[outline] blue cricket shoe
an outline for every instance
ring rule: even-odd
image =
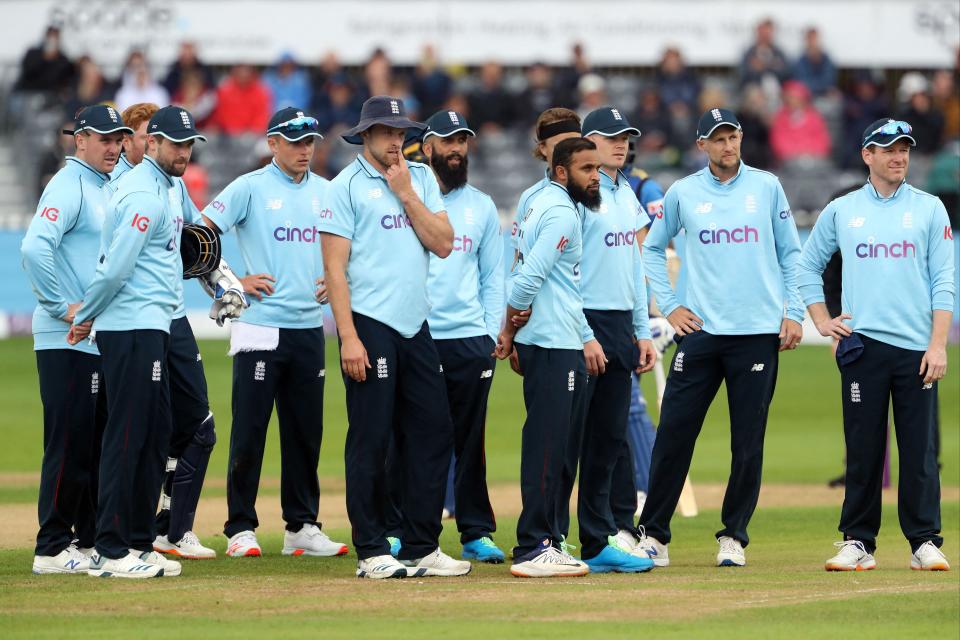
[[[589,566],[591,573],[606,573],[610,572],[625,573],[637,573],[649,571],[654,568],[654,562],[649,558],[644,558],[630,553],[616,546],[608,544],[593,558],[583,558],[583,562]]]
[[[504,562],[505,558],[504,552],[498,548],[490,537],[485,536],[466,543],[463,546],[462,558],[493,564],[500,564]]]

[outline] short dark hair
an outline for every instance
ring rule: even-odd
[[[562,166],[569,171],[573,155],[580,151],[591,150],[596,150],[596,144],[587,138],[580,137],[578,138],[570,138],[560,141],[554,148],[551,161],[552,171],[555,173],[557,166]]]

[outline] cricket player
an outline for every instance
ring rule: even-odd
[[[195,141],[206,139],[196,131],[191,113],[178,107],[163,107],[152,116],[148,125],[147,151],[142,163],[130,171],[111,198],[102,233],[100,260],[68,335],[70,343],[80,342],[90,330],[86,324],[92,319],[107,387],[108,415],[101,456],[96,551],[90,561],[89,575],[101,577],[143,578],[180,575],[181,565],[154,552],[156,507],[160,494],[172,424],[167,362],[170,325],[181,294],[183,271],[179,248],[183,219],[182,192],[174,178],[181,176],[188,165]]]
[[[579,452],[580,471],[577,514],[583,559],[593,573],[649,571],[654,566],[644,550],[638,548],[631,521],[627,528],[619,529],[611,505],[615,465],[627,448],[626,433],[631,396],[632,374],[651,370],[656,359],[650,335],[646,285],[636,233],[650,222],[622,168],[627,158],[629,137],[641,135],[617,108],[608,106],[590,112],[583,121],[582,135],[596,145],[600,161],[600,203],[596,210],[586,209],[583,215],[583,256],[581,260],[581,291],[586,319],[605,356],[596,373],[589,375],[586,392],[586,412]]]
[[[496,356],[502,360],[510,356],[515,345],[524,375],[524,400],[527,412],[522,435],[521,466],[521,492],[523,507],[517,526],[517,540],[511,574],[522,577],[583,576],[590,568],[560,548],[565,536],[561,519],[566,488],[562,480],[572,433],[575,429],[574,396],[583,359],[585,321],[580,288],[580,264],[582,249],[582,220],[578,205],[597,210],[600,206],[599,159],[595,143],[579,137],[559,142],[554,148],[551,165],[552,182],[531,200],[520,229],[517,260],[510,280],[506,324],[498,337]],[[519,331],[513,318],[532,306],[529,320]]]
[[[224,526],[228,557],[258,557],[263,554],[255,533],[259,523],[255,507],[269,421],[276,403],[278,413],[282,464],[281,501],[285,530],[282,555],[331,556],[347,554],[347,546],[328,537],[318,520],[320,491],[317,471],[323,431],[323,393],[326,372],[322,304],[325,296],[318,224],[331,213],[322,205],[329,182],[308,170],[319,133],[317,120],[296,107],[285,107],[272,115],[265,134],[274,159],[269,165],[233,180],[203,211],[205,222],[219,234],[235,229],[248,276],[244,284],[254,299],[240,321],[232,322],[230,352],[233,357],[232,423],[227,483],[228,518]]]
[[[721,513],[723,527],[716,535],[720,545],[717,566],[743,566],[746,562],[744,548],[749,542],[747,527],[757,503],[762,475],[763,442],[768,411],[775,387],[779,351],[795,348],[801,339],[803,311],[796,282],[796,266],[800,253],[799,238],[787,199],[776,176],[745,165],[740,158],[741,127],[732,111],[716,107],[703,113],[697,128],[697,147],[708,156],[708,166],[670,186],[664,199],[663,218],[655,220],[643,245],[643,263],[658,305],[680,337],[662,401],[660,421],[652,456],[648,496],[639,520],[641,541],[658,567],[669,565],[670,524],[690,465],[696,438],[721,382],[725,382],[730,413],[732,466]],[[668,278],[665,251],[668,243],[683,228],[686,233],[686,268],[690,271],[684,300],[678,300]]]
[[[82,553],[79,548],[89,549],[95,543],[89,532],[81,533],[80,521],[96,510],[96,485],[99,444],[106,417],[106,403],[100,355],[96,345],[85,341],[71,346],[65,338],[94,274],[107,202],[103,189],[118,158],[123,133],[130,130],[113,107],[98,105],[79,110],[72,130],[78,150],[46,185],[21,246],[23,265],[38,301],[32,324],[44,421],[44,448],[38,505],[39,529],[32,572],[38,574],[87,572],[90,552]],[[71,543],[75,526],[80,539],[77,547]]]
[[[881,522],[881,493],[889,404],[892,400],[899,458],[898,510],[901,529],[912,547],[911,569],[945,571],[950,567],[941,549],[940,482],[936,454],[936,389],[947,370],[947,339],[955,302],[953,233],[943,202],[907,183],[911,146],[916,144],[910,123],[884,118],[869,125],[862,136],[861,156],[870,174],[863,188],[833,200],[820,215],[803,251],[799,267],[800,292],[821,335],[840,339],[835,355],[840,371],[847,462],[845,492],[839,527],[843,537],[837,554],[825,562],[827,571],[869,570],[877,567],[873,555]],[[822,272],[837,249],[842,256],[842,314],[831,318],[824,303]]]
[[[440,357],[426,322],[428,310],[427,284],[431,253],[445,259],[454,250],[454,235],[434,173],[424,164],[408,163],[401,153],[408,129],[423,130],[425,126],[406,117],[403,101],[391,96],[373,96],[364,103],[358,124],[341,135],[347,143],[362,145],[362,152],[330,184],[320,226],[327,286],[339,336],[341,365],[344,375],[349,426],[345,446],[347,508],[358,558],[357,576],[371,579],[463,575],[471,571],[471,563],[452,559],[439,548],[444,487],[453,448],[453,431]],[[402,547],[396,559],[390,555],[386,526],[387,495],[385,464],[392,433],[403,465],[401,500],[403,515]]]

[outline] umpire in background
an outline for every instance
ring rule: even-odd
[[[324,210],[329,212],[320,223],[324,266],[329,296],[339,334],[341,366],[344,373],[349,427],[345,445],[346,499],[358,560],[357,577],[376,578],[464,575],[470,571],[471,563],[452,559],[439,548],[444,487],[452,451],[453,435],[439,355],[427,328],[427,282],[430,252],[444,259],[453,251],[453,230],[447,216],[436,179],[428,166],[407,162],[402,153],[407,129],[422,130],[424,125],[406,118],[402,99],[374,95],[363,104],[360,122],[342,135],[347,142],[363,146],[363,151],[329,185]],[[403,545],[396,560],[390,555],[386,527],[386,510],[390,507],[385,484],[385,465],[391,432],[395,427],[403,473],[402,503],[404,514]]]
[[[93,532],[81,532],[77,520],[95,509],[96,471],[100,436],[106,416],[100,356],[95,344],[84,342],[73,345],[67,344],[66,335],[95,272],[101,232],[107,203],[104,187],[118,159],[123,132],[132,132],[113,108],[101,105],[84,108],[76,116],[73,132],[77,145],[76,157],[70,157],[45,188],[21,246],[24,267],[38,301],[32,323],[41,397],[44,411],[44,447],[38,506],[40,525],[32,571],[37,574],[86,572],[90,559],[73,545],[71,528],[76,526],[81,548],[93,547]]]
[[[870,173],[864,187],[831,202],[821,214],[804,248],[800,265],[800,291],[820,334],[839,339],[836,356],[840,371],[847,461],[845,492],[839,527],[844,539],[836,544],[840,551],[826,562],[827,571],[868,570],[877,566],[873,554],[881,522],[882,480],[889,406],[892,399],[900,465],[898,507],[901,528],[912,549],[911,568],[918,570],[949,570],[949,563],[941,550],[940,483],[936,457],[935,389],[947,370],[946,344],[956,298],[953,233],[942,201],[906,183],[911,146],[916,144],[909,122],[881,119],[868,126],[863,135],[860,154]],[[843,277],[842,314],[831,318],[824,301],[822,272],[836,250],[841,252]]]

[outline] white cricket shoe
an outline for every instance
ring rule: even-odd
[[[142,561],[161,566],[163,569],[163,577],[175,577],[181,575],[182,567],[179,562],[170,559],[155,551],[141,552],[135,549],[129,549],[130,553],[136,556]]]
[[[554,547],[549,540],[545,539],[539,546],[532,551],[519,557],[515,557],[510,570],[512,575],[519,577],[534,578],[563,577],[576,577],[585,575],[589,573],[589,565]]]
[[[148,562],[131,553],[119,559],[109,559],[96,552],[90,560],[90,566],[87,572],[89,576],[100,577],[135,579],[144,579],[164,576],[164,569],[161,565]]]
[[[734,566],[739,567],[745,566],[746,562],[744,550],[741,543],[732,537],[722,536],[717,540],[720,546],[720,549],[717,555],[716,562],[718,567]]]
[[[646,550],[640,547],[638,535],[631,531],[622,529],[612,538],[615,543],[610,546],[614,546],[634,556],[644,558],[650,558]]]
[[[94,547],[85,548],[77,547],[74,545],[70,545],[75,547],[77,551],[88,558],[91,558],[95,551]]]
[[[381,555],[359,560],[357,567],[356,574],[358,578],[379,579],[402,578],[406,578],[408,574],[407,567],[391,555]]]
[[[452,576],[461,576],[469,574],[473,566],[469,561],[457,560],[447,555],[438,547],[435,551],[419,559],[400,561],[407,567],[407,577]]]
[[[911,569],[916,570],[939,571],[949,571],[950,567],[948,561],[942,551],[931,541],[927,541],[916,550],[911,559]]]
[[[641,514],[647,498],[647,494],[642,491],[637,491],[637,507],[635,513],[635,517],[639,517]]]
[[[34,556],[32,568],[32,573],[40,575],[45,574],[71,574],[86,573],[90,566],[90,558],[81,553],[78,549],[72,544],[55,556]]]
[[[348,553],[348,548],[345,544],[333,541],[314,524],[304,524],[298,532],[286,531],[284,537],[284,546],[282,550],[282,555],[305,556],[318,556],[322,557],[339,556]]]
[[[166,535],[158,535],[153,544],[154,550],[160,553],[172,555],[184,559],[212,559],[216,557],[216,553],[213,549],[203,546],[196,535],[191,531],[187,531],[177,543],[171,543]]]
[[[228,541],[226,552],[226,556],[235,558],[244,557],[260,557],[262,552],[254,531],[250,530],[246,530],[233,535]]]
[[[645,553],[654,563],[655,567],[669,567],[668,545],[662,543],[655,538],[646,535],[643,526],[638,526],[639,538],[637,544],[637,548]]]
[[[862,571],[875,569],[876,565],[875,558],[867,552],[862,542],[857,540],[846,540],[833,543],[839,550],[837,554],[825,562],[825,571]]]

